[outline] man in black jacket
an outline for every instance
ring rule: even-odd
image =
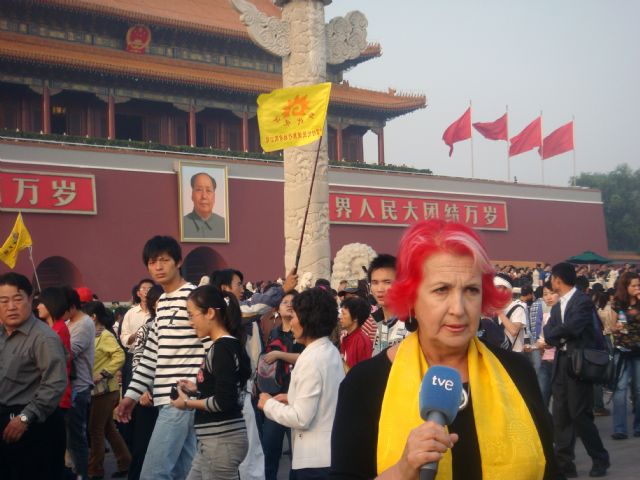
[[[557,348],[555,358],[552,388],[553,400],[553,415],[556,452],[559,465],[567,477],[577,477],[574,460],[575,435],[580,437],[593,462],[593,466],[590,472],[590,477],[600,477],[605,476],[610,465],[608,452],[603,445],[593,418],[593,384],[572,378],[568,375],[569,357],[576,348],[594,348],[596,344],[596,333],[593,321],[593,305],[589,297],[575,288],[576,274],[573,266],[567,263],[559,263],[552,268],[551,277],[552,288],[560,297],[560,302],[553,306],[550,318],[544,329],[545,341]]]

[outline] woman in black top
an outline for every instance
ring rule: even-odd
[[[504,307],[510,297],[494,287],[494,270],[477,234],[467,226],[438,220],[416,223],[406,231],[400,243],[396,279],[384,301],[400,319],[404,320],[410,333],[402,342],[355,366],[341,384],[331,443],[331,479],[389,479],[418,480],[421,465],[438,462],[438,479],[476,479],[515,478],[536,480],[555,478],[557,471],[554,455],[550,416],[543,403],[534,372],[527,359],[515,353],[487,347],[476,336],[481,314],[488,315]],[[422,381],[429,367],[435,364],[457,370],[467,396],[466,407],[462,407],[448,427],[421,418],[420,392]],[[433,383],[434,389],[426,388],[442,397],[446,383]]]
[[[251,372],[250,361],[244,347],[245,342],[244,331],[241,325],[241,315],[238,303],[233,295],[219,290],[210,284],[195,289],[189,296],[187,306],[190,320],[199,338],[210,337],[213,343],[198,374],[197,385],[187,380],[181,380],[178,385],[178,397],[170,403],[178,409],[196,409],[195,428],[198,441],[198,449],[188,478],[238,479],[238,467],[246,455],[248,448],[247,432],[242,413],[244,388]]]

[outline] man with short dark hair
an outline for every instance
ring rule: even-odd
[[[593,463],[590,473],[591,478],[605,476],[610,465],[609,454],[603,445],[593,418],[593,384],[572,378],[569,374],[570,355],[577,348],[593,348],[597,346],[596,331],[593,321],[594,308],[590,298],[575,288],[576,274],[574,267],[568,263],[559,263],[551,269],[551,284],[553,289],[560,297],[560,301],[552,307],[550,318],[544,328],[545,343],[556,347],[552,385],[554,433],[557,461],[567,477],[577,477],[574,461],[574,449],[576,436],[580,437]]]
[[[151,327],[142,357],[125,394],[117,409],[118,420],[125,423],[130,421],[133,408],[142,397],[148,398],[151,391],[153,403],[159,410],[158,416],[142,467],[141,478],[176,480],[185,479],[189,472],[196,447],[193,410],[178,410],[170,404],[170,388],[183,378],[194,382],[210,342],[200,342],[189,319],[186,305],[188,296],[196,287],[183,279],[180,273],[182,254],[180,246],[174,238],[166,236],[156,236],[147,241],[143,250],[143,260],[152,278],[165,289],[158,301],[155,321]]]
[[[224,239],[226,237],[225,226],[225,218],[213,212],[215,204],[216,184],[215,179],[207,173],[199,172],[192,176],[190,180],[191,189],[192,189],[191,197],[193,204],[193,211],[183,217],[183,234],[184,238],[203,238],[207,239],[218,238]]]
[[[376,324],[376,328],[373,341],[373,355],[377,354],[389,347],[401,342],[408,333],[405,326],[405,322],[398,319],[388,308],[386,301],[386,295],[396,277],[396,258],[388,254],[380,254],[372,260],[367,271],[368,279],[370,283],[371,293],[375,300],[378,307],[372,313],[372,317]]]
[[[67,386],[66,353],[62,343],[55,332],[32,314],[32,287],[28,279],[22,275],[12,272],[0,276],[0,356],[0,474],[0,478],[8,480],[54,478],[62,473],[55,466],[62,463],[60,458],[52,458],[52,441],[65,434],[62,414],[57,408],[61,398]]]

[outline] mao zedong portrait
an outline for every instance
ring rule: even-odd
[[[222,239],[226,238],[225,231],[225,218],[213,212],[216,199],[216,180],[210,175],[204,172],[200,172],[193,175],[190,180],[191,189],[192,189],[191,197],[193,204],[193,211],[183,217],[183,234],[184,238]]]

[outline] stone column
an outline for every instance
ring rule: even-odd
[[[282,19],[289,24],[290,54],[283,58],[283,86],[288,87],[318,84],[326,81],[327,46],[325,30],[324,5],[321,1],[294,0],[283,5]],[[315,278],[330,278],[329,212],[328,163],[328,142],[325,125],[307,223],[300,262],[298,269],[299,273],[312,272]],[[284,152],[285,258],[286,271],[293,268],[303,223],[318,142],[314,142],[305,146],[288,148]]]
[[[115,113],[115,100],[113,95],[114,94],[110,92],[108,96],[107,116],[108,134],[108,139],[113,140],[116,138]]]
[[[49,85],[45,82],[43,87],[42,98],[42,130],[44,134],[51,134],[51,118],[50,95]]]

